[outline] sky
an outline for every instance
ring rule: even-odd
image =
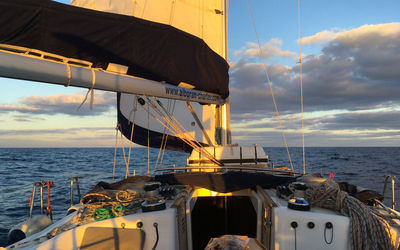
[[[400,0],[380,1],[361,0],[347,1],[337,0],[333,1],[302,1],[300,5],[301,40],[303,84],[305,145],[314,147],[323,146],[400,146]],[[97,91],[93,111],[85,105],[80,111],[76,110],[87,91],[82,89],[0,78],[0,147],[113,147],[115,143],[115,127],[116,123],[115,94]],[[283,141],[266,78],[265,71],[258,52],[257,42],[246,0],[231,0],[229,5],[228,44],[230,71],[231,128],[234,142],[243,145],[259,144],[265,147],[283,147]],[[301,126],[298,6],[298,1],[272,1],[249,0],[284,131],[289,146],[302,146]]]

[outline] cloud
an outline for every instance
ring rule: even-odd
[[[347,44],[352,46],[356,45],[357,46],[363,43],[373,43],[382,38],[387,38],[392,39],[398,37],[400,30],[400,23],[396,22],[391,23],[380,24],[370,25],[364,25],[357,28],[352,29],[348,30],[341,30],[338,28],[334,28],[331,30],[326,30],[319,32],[314,35],[302,38],[302,44],[306,45],[313,44],[325,44],[331,42],[335,43],[336,42],[343,44]]]
[[[14,120],[14,121],[21,122],[33,122],[46,120],[44,118],[36,117],[38,116],[22,115],[15,115],[13,116]]]
[[[339,114],[318,119],[318,124],[314,126],[319,129],[332,130],[360,130],[358,131],[367,130],[395,130],[400,132],[400,117],[399,115],[400,111],[371,111],[367,112],[355,112]]]
[[[38,135],[46,135],[50,134],[53,135],[57,134],[64,135],[66,134],[71,135],[78,134],[79,132],[90,131],[91,134],[98,133],[99,131],[103,131],[107,132],[114,131],[112,128],[108,127],[81,127],[77,128],[57,129],[16,129],[14,130],[10,129],[4,130],[0,130],[0,136],[11,135],[31,135],[29,136]]]
[[[65,114],[73,116],[89,116],[98,115],[110,111],[116,107],[116,98],[114,93],[111,93],[99,91],[95,91],[93,110],[90,110],[89,105],[90,100],[88,99],[79,111],[77,109],[82,102],[86,93],[83,91],[79,91],[75,94],[56,94],[48,96],[29,96],[20,100],[18,104],[6,104],[0,106],[0,112],[17,112],[27,114],[43,114],[48,115]],[[15,121],[29,121],[25,118],[16,118]]]
[[[261,47],[262,53],[264,57],[266,60],[270,60],[275,57],[279,57],[290,58],[294,60],[296,60],[296,53],[291,51],[281,49],[282,43],[281,39],[273,38],[272,39],[263,45]],[[240,50],[234,51],[233,54],[237,56],[243,55],[246,56],[249,60],[249,58],[258,57],[260,56],[259,52],[259,48],[257,43],[253,43],[249,42],[245,47]]]
[[[400,105],[400,71],[398,67],[400,61],[400,23],[393,23],[389,24],[368,25],[334,34],[325,34],[324,38],[331,36],[319,55],[309,55],[304,59],[303,68],[303,85],[304,109],[308,112],[336,110],[340,109],[351,110],[366,110]],[[271,116],[274,111],[273,105],[263,66],[259,63],[249,61],[245,55],[234,63],[230,73],[231,81],[231,113],[259,113],[263,111],[266,116]],[[300,109],[300,89],[299,64],[292,67],[276,64],[267,67],[277,102],[278,108],[283,114],[298,113]],[[314,37],[314,41],[321,40],[323,36],[318,34]]]

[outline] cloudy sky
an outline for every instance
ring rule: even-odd
[[[337,1],[302,1],[301,9],[302,58],[305,140],[306,146],[400,146],[400,13],[400,1]],[[93,111],[86,106],[76,111],[86,92],[72,87],[66,88],[62,87],[0,78],[0,147],[41,147],[114,146],[116,115],[114,94],[97,91]],[[283,146],[282,139],[264,69],[260,59],[258,47],[247,5],[245,0],[236,0],[230,2],[229,23],[229,43],[231,122],[234,142],[246,145],[257,143],[267,147]],[[300,79],[297,1],[266,1],[252,0],[250,3],[259,35],[262,49],[282,123],[289,146],[301,146]]]

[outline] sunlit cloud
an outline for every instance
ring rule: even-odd
[[[306,45],[309,44],[325,44],[329,42],[337,42],[343,44],[348,44],[352,46],[358,46],[363,43],[371,43],[383,38],[387,38],[392,39],[398,37],[400,33],[400,23],[395,22],[391,23],[370,25],[364,25],[360,27],[354,29],[348,30],[341,30],[337,28],[330,30],[325,30],[317,33],[311,36],[303,37],[302,40],[302,44]]]
[[[95,91],[95,94],[92,111],[88,108],[90,100],[87,100],[85,104],[78,110],[79,105],[84,101],[85,91],[79,91],[75,94],[56,94],[48,96],[29,96],[22,99],[16,104],[6,104],[0,106],[0,112],[4,113],[13,112],[28,114],[43,114],[47,115],[66,114],[72,116],[90,116],[97,115],[113,110],[116,106],[116,98],[115,94],[101,91]],[[27,121],[26,119],[18,118],[15,121]]]
[[[275,57],[279,57],[290,58],[294,60],[296,60],[296,53],[291,51],[286,50],[282,50],[282,42],[280,39],[274,38],[269,41],[260,47],[264,58],[268,60],[269,60]],[[260,56],[260,51],[258,47],[258,44],[250,42],[248,42],[246,46],[240,50],[234,51],[233,54],[237,56],[246,56],[247,58],[258,57]]]
[[[365,110],[396,105],[400,104],[400,71],[397,67],[400,63],[400,33],[396,31],[399,23],[386,25],[364,26],[338,34],[334,40],[324,46],[320,55],[310,55],[305,58],[303,65],[303,85],[304,107],[306,111],[326,111],[339,109],[356,110]],[[231,70],[231,100],[232,112],[245,113],[250,113],[262,110],[273,113],[274,109],[265,73],[263,67],[260,63],[250,62],[243,57],[234,64]],[[277,64],[267,66],[272,85],[280,112],[289,113],[298,113],[300,108],[300,82],[298,65],[291,67]],[[388,31],[377,32],[380,27],[388,27]],[[369,43],[363,40],[375,41]],[[352,39],[343,39],[350,36]],[[382,39],[382,35],[387,35]]]

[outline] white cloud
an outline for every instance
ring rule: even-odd
[[[329,42],[335,42],[343,44],[347,44],[356,47],[361,45],[364,43],[371,43],[377,39],[386,38],[392,39],[398,37],[400,33],[400,23],[395,22],[391,23],[370,25],[364,25],[360,27],[354,29],[346,30],[340,30],[337,28],[330,30],[326,30],[319,32],[314,35],[302,38],[302,44],[325,44]]]
[[[18,104],[6,104],[0,106],[0,112],[16,112],[30,114],[44,114],[49,115],[62,114],[66,114],[74,116],[84,116],[97,115],[111,110],[116,107],[116,97],[115,93],[111,93],[100,91],[95,91],[95,94],[93,106],[93,110],[89,110],[89,98],[78,112],[77,109],[84,99],[86,93],[83,91],[79,91],[75,94],[56,94],[48,96],[29,96],[20,100]]]
[[[308,134],[314,144],[318,146],[318,138],[314,135],[323,136],[328,141],[340,143],[345,143],[346,138],[356,138],[355,134],[362,135],[364,139],[368,141],[368,134],[374,134],[374,145],[382,145],[377,138],[386,138],[400,132],[398,115],[400,111],[400,23],[387,23],[389,24],[366,25],[350,30],[340,31],[336,29],[320,32],[302,41],[308,44],[322,44],[321,54],[309,55],[303,60],[303,85],[304,109],[309,115],[313,112],[333,112],[339,110],[344,110],[341,114],[308,118],[305,122],[306,128],[313,131],[312,135]],[[253,62],[249,57],[254,51],[249,50],[237,62],[233,62],[230,74],[231,80],[231,95],[230,99],[233,122],[233,127],[240,130],[234,134],[236,139],[250,138],[264,128],[277,129],[276,121],[267,119],[272,119],[275,113],[264,70],[262,64]],[[288,115],[297,115],[300,111],[300,91],[299,64],[292,67],[276,64],[267,66],[284,127],[290,130],[289,135],[291,142],[299,142],[299,133],[301,126],[300,119],[289,119]],[[390,139],[389,145],[400,145],[400,136],[395,136]],[[268,131],[259,139],[268,141],[274,131]],[[281,43],[277,41],[270,41],[269,46],[282,47]],[[339,137],[336,131],[342,131]]]
[[[294,60],[296,60],[296,53],[291,51],[286,50],[282,50],[282,41],[276,38],[272,38],[272,39],[263,45],[261,47],[262,53],[265,59],[269,60],[276,57],[290,58]],[[260,51],[257,43],[248,42],[246,47],[240,50],[232,52],[237,56],[240,55],[244,55],[249,58],[255,57],[259,57],[260,55]]]

